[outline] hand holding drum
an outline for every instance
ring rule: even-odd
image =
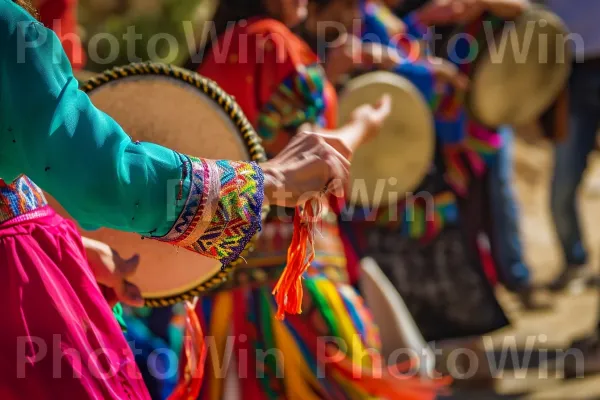
[[[118,122],[133,140],[155,143],[182,153],[210,159],[253,161],[260,163],[265,175],[265,194],[270,204],[295,206],[305,192],[321,192],[330,180],[348,181],[350,150],[336,141],[319,134],[301,133],[272,161],[267,160],[259,138],[235,101],[213,82],[189,71],[161,64],[139,63],[113,69],[89,79],[82,87],[96,107],[105,112]],[[87,246],[91,262],[98,267],[95,272],[100,281],[113,289],[121,299],[132,297],[130,304],[139,305],[139,292],[148,307],[165,306],[187,300],[218,288],[241,259],[224,266],[218,259],[175,248],[168,244],[140,239],[136,234],[102,228],[93,232],[81,231],[87,242],[95,245]],[[54,208],[66,218],[70,215],[48,194],[48,199]],[[287,197],[273,196],[278,187],[288,191]],[[177,107],[165,107],[165,104],[177,104]],[[265,206],[263,217],[269,212]]]
[[[349,159],[352,153],[352,143],[345,143],[323,134],[308,130],[299,132],[286,147],[276,157],[260,165],[265,175],[265,196],[271,205],[276,205],[286,207],[293,207],[307,200],[306,196],[315,193],[321,193],[331,181],[340,182],[345,185],[348,180],[350,166]]]
[[[566,84],[570,71],[572,54],[567,39],[568,30],[562,21],[554,14],[540,6],[530,4],[528,0],[435,0],[417,11],[417,20],[426,25],[439,25],[454,24],[455,30],[445,37],[438,47],[443,57],[459,65],[468,76],[470,83],[463,103],[473,119],[483,126],[494,129],[504,125],[517,126],[528,124],[536,120],[558,99]],[[471,38],[467,44],[457,42],[457,38],[466,33]],[[465,55],[468,50],[469,56],[465,59]]]

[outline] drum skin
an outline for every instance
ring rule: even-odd
[[[496,32],[494,44],[483,42],[470,77],[471,83],[466,99],[466,105],[472,117],[485,126],[496,128],[503,125],[520,126],[535,121],[555,102],[565,87],[570,73],[572,56],[567,39],[568,30],[558,16],[537,6],[532,6],[513,21],[507,21],[504,27]]]
[[[377,136],[356,150],[352,160],[351,173],[351,190],[349,196],[350,203],[361,206],[375,206],[394,204],[406,197],[407,193],[415,189],[427,173],[432,163],[435,144],[435,136],[433,116],[425,99],[414,85],[406,79],[394,73],[383,71],[377,71],[358,76],[348,83],[339,97],[339,125],[349,122],[353,111],[363,104],[375,104],[385,92],[392,97],[392,110]]]
[[[266,157],[259,138],[237,104],[213,82],[193,72],[167,65],[148,63],[138,63],[109,70],[87,81],[82,88],[89,96],[94,105],[115,119],[134,140],[156,143],[181,153],[203,158],[263,162]],[[102,228],[95,231],[81,231],[81,235],[106,243],[118,252],[121,257],[128,258],[136,254],[140,254],[140,263],[135,274],[130,280],[139,287],[145,300],[146,306],[154,307],[170,305],[214,289],[224,282],[234,265],[224,266],[217,260],[155,240],[142,240],[140,235]],[[48,194],[49,202],[61,214],[68,217],[68,213]]]

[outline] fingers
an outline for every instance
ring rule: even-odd
[[[337,197],[344,197],[346,187],[349,180],[350,170],[345,166],[339,163],[339,161],[334,159],[329,161],[328,164],[330,166],[331,174],[336,178],[331,179],[328,184],[326,189],[327,193],[331,193]]]
[[[383,121],[391,113],[392,99],[390,95],[386,93],[382,97],[378,103],[377,107],[375,111],[375,116],[378,121]]]
[[[118,253],[113,249],[114,254],[115,266],[115,274],[119,278],[124,279],[131,278],[135,273],[139,264],[140,258],[138,254],[134,255],[130,259],[126,260],[122,259]]]
[[[337,154],[332,153],[325,156],[323,160],[328,169],[328,181],[327,192],[331,193],[338,197],[343,197],[345,188],[349,179],[350,171],[350,162],[345,158]]]
[[[327,144],[337,151],[344,159],[348,160],[352,158],[353,151],[342,139],[334,134],[322,134],[320,135]]]
[[[119,301],[133,307],[142,307],[144,303],[141,293],[138,287],[126,280],[127,278],[131,278],[135,273],[139,264],[140,258],[138,254],[137,254],[126,260],[122,259],[114,249],[113,254],[115,265],[115,279],[119,280],[115,284],[114,289]]]
[[[124,280],[121,285],[120,285],[115,288],[115,292],[120,302],[133,307],[143,307],[144,301],[141,292],[138,287],[131,283]]]
[[[320,145],[313,153],[307,155],[304,159],[303,166],[299,166],[306,169],[305,174],[307,176],[311,175],[318,178],[307,190],[313,192],[322,192],[324,188],[331,189],[337,193],[343,188],[349,177],[350,167],[350,162],[334,148],[326,143],[322,138]]]

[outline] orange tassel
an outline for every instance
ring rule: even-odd
[[[276,316],[277,320],[283,320],[286,313],[293,314],[300,314],[302,311],[303,289],[302,284],[302,276],[308,268],[315,257],[314,248],[314,227],[316,218],[319,214],[319,210],[314,210],[320,205],[317,199],[311,199],[305,203],[304,208],[297,207],[294,217],[294,227],[291,244],[288,250],[286,267],[282,274],[273,291],[278,308]],[[318,203],[316,208],[314,202]]]
[[[197,299],[192,302],[185,302],[186,312],[184,338],[184,359],[185,367],[172,394],[168,398],[168,400],[180,400],[197,399],[201,390],[204,373],[204,369],[207,353],[203,333],[200,322],[195,310]]]

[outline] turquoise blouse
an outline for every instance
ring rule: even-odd
[[[0,154],[0,178],[9,182],[24,174],[57,199],[86,230],[106,227],[137,233],[193,250],[218,259],[226,263],[237,257],[247,241],[260,227],[260,213],[263,197],[263,177],[260,168],[254,163],[215,161],[194,158],[151,143],[133,142],[115,121],[94,107],[86,94],[79,90],[68,60],[56,35],[10,0],[0,0]]]

